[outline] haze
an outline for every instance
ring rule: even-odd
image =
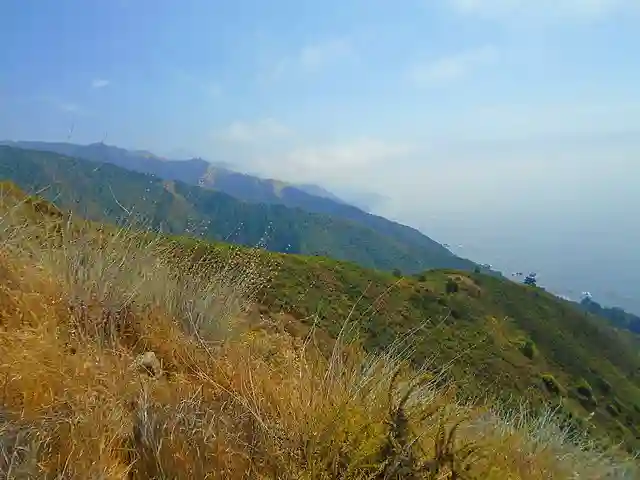
[[[240,170],[291,181],[318,183],[348,198],[369,191],[384,197],[372,210],[414,226],[464,256],[494,265],[505,272],[537,270],[542,284],[574,298],[590,290],[598,301],[640,312],[640,220],[640,55],[640,4],[634,0],[458,0],[244,1],[182,0],[59,1],[11,0],[3,2],[0,59],[0,139],[87,142],[98,141],[173,156],[198,155],[212,161],[227,161]]]

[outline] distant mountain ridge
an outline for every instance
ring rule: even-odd
[[[292,184],[273,179],[262,178],[235,171],[225,162],[210,162],[198,157],[183,159],[170,159],[145,150],[129,150],[100,142],[84,145],[62,142],[18,141],[1,141],[0,144],[20,148],[53,152],[68,156],[104,163],[109,163],[137,172],[157,175],[165,179],[182,181],[189,184],[212,188],[248,201],[263,203],[285,203],[286,199],[281,198],[283,189],[303,192],[311,196],[328,199],[341,204],[348,204],[321,186],[310,184]]]
[[[606,319],[610,321],[612,325],[618,328],[624,329],[640,335],[640,316],[636,315],[618,307],[605,307],[588,296],[582,299],[578,305],[586,311]]]
[[[278,204],[357,223],[373,230],[378,234],[387,237],[390,242],[407,246],[412,249],[429,251],[431,256],[445,259],[458,258],[442,245],[415,229],[366,212],[356,207],[341,201],[321,187],[305,185],[298,187],[275,180],[264,179],[218,167],[200,158],[188,160],[161,160],[102,143],[83,145],[66,143],[32,142],[0,142],[13,147],[55,152],[64,155],[102,163],[109,163],[130,170],[158,176],[163,179],[177,181],[219,191],[241,200],[252,203]],[[478,265],[468,260],[461,262],[456,260],[456,266],[438,262],[439,266],[469,270],[475,269]],[[416,264],[412,271],[420,270]],[[315,196],[310,191],[320,194]]]
[[[412,229],[372,216],[370,221],[390,224],[391,235],[359,222],[337,216],[316,213],[275,203],[253,203],[240,200],[224,193],[125,169],[109,163],[99,163],[46,151],[0,146],[0,178],[10,180],[30,193],[46,188],[42,195],[54,201],[60,208],[72,210],[88,219],[102,221],[119,221],[134,211],[155,227],[174,234],[188,233],[215,240],[224,240],[245,245],[261,244],[273,251],[321,256],[350,261],[368,267],[389,271],[397,269],[408,273],[437,268],[452,268],[462,270],[474,270],[478,266],[469,260],[458,257],[439,244]],[[302,199],[309,196],[301,191]]]

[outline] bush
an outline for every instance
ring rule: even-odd
[[[458,283],[454,280],[452,279],[448,279],[446,283],[446,288],[445,286],[446,293],[450,295],[453,294],[457,293],[459,291],[459,287]]]
[[[560,384],[551,373],[546,373],[541,375],[541,378],[547,390],[551,393],[557,395],[562,395],[562,388]]]
[[[598,402],[593,393],[593,390],[589,383],[585,380],[581,379],[575,387],[575,391],[577,395],[579,401],[583,407],[587,410],[592,410],[596,407]]]
[[[536,356],[537,353],[537,349],[534,342],[532,340],[528,339],[521,344],[520,350],[527,358],[532,359]]]
[[[598,376],[595,383],[597,388],[604,394],[607,395],[611,393],[612,391],[612,385],[605,379],[599,376]]]
[[[584,398],[589,400],[594,399],[593,391],[591,386],[590,385],[586,380],[582,379],[576,386],[575,388],[578,395]]]

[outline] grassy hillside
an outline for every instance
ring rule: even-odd
[[[339,333],[344,319],[349,317],[365,349],[372,352],[383,351],[399,336],[407,335],[413,344],[411,358],[415,366],[427,361],[436,365],[450,364],[449,376],[467,385],[467,391],[507,401],[525,398],[534,405],[553,405],[559,407],[571,422],[591,429],[597,435],[608,435],[634,449],[640,447],[640,344],[636,336],[612,328],[605,319],[584,313],[573,303],[561,300],[537,287],[529,287],[487,275],[443,270],[398,279],[386,273],[369,270],[352,264],[327,259],[292,255],[269,256],[277,259],[279,274],[262,293],[261,300],[268,310],[284,312],[307,326],[314,324],[335,338]],[[202,243],[198,248],[207,251],[210,247]]]
[[[356,222],[273,204],[255,204],[240,201],[225,194],[126,170],[110,164],[101,164],[51,153],[0,146],[0,179],[10,179],[27,191],[39,191],[63,209],[69,209],[89,219],[114,221],[128,216],[131,211],[148,221],[150,225],[169,233],[188,233],[216,240],[225,240],[245,245],[263,244],[269,249],[275,251],[327,256],[352,261],[365,266],[386,270],[414,271],[429,268],[467,268],[475,264],[455,256],[443,247],[422,246],[410,239],[398,240]]]
[[[413,228],[390,221],[382,217],[371,214],[331,197],[319,187],[309,186],[299,187],[274,180],[259,178],[215,166],[200,159],[185,161],[167,161],[101,143],[86,145],[78,145],[66,143],[26,142],[17,142],[12,145],[30,149],[51,151],[68,156],[80,158],[102,163],[110,163],[131,170],[156,175],[163,179],[174,180],[214,189],[250,203],[279,204],[348,221],[372,229],[391,243],[402,245],[416,252],[424,252],[435,262],[436,258],[446,259],[446,263],[439,262],[435,267],[445,267],[474,270],[476,264],[457,258],[453,260],[450,252],[441,245]],[[397,268],[406,269],[397,265]]]
[[[631,331],[636,334],[640,334],[640,317],[624,310],[624,309],[617,307],[604,307],[589,297],[585,297],[580,303],[581,308],[586,311],[602,317],[608,319],[615,327]]]
[[[137,479],[161,478],[398,479],[627,479],[637,478],[637,466],[616,450],[604,452],[557,424],[550,415],[532,417],[491,405],[469,404],[451,382],[437,372],[442,365],[436,358],[424,368],[416,368],[417,355],[401,343],[383,350],[380,343],[390,343],[379,320],[356,323],[384,334],[368,355],[358,342],[334,334],[349,312],[340,313],[365,283],[381,290],[394,282],[386,275],[323,259],[271,254],[224,245],[190,245],[188,239],[173,239],[70,219],[47,203],[34,198],[25,199],[14,187],[0,186],[0,370],[3,380],[3,404],[0,419],[0,470],[6,478]],[[507,302],[491,277],[477,277],[475,287],[461,276],[457,293],[450,282],[448,291],[461,300],[455,320],[462,346],[473,319],[462,314],[462,305],[495,311],[523,301],[525,311],[537,305],[549,315],[561,308],[551,297],[524,289]],[[367,306],[390,312],[413,291],[442,295],[441,282],[453,274],[438,272],[418,280],[404,279],[396,286],[401,290]],[[320,330],[305,336],[304,309],[313,312],[322,311],[320,320],[334,336],[333,341]],[[389,332],[406,329],[409,318],[389,317]],[[417,300],[402,314],[436,312]],[[622,359],[610,359],[605,351],[599,359],[621,369]],[[300,317],[274,314],[280,303]],[[361,306],[350,317],[369,317]],[[422,339],[410,343],[422,350]],[[374,339],[365,333],[365,347]],[[425,325],[433,334],[440,327]],[[251,307],[260,298],[263,306]]]

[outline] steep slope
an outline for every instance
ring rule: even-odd
[[[583,426],[593,425],[596,432],[605,433],[633,448],[640,448],[640,340],[634,335],[611,328],[607,320],[584,312],[573,303],[561,300],[537,287],[529,287],[488,275],[445,270],[427,272],[413,277],[395,278],[391,275],[328,259],[286,255],[279,257],[281,271],[264,295],[263,301],[270,310],[286,312],[307,325],[316,322],[319,328],[335,337],[341,331],[343,318],[350,318],[369,351],[385,350],[399,335],[409,335],[413,349],[413,360],[417,366],[426,361],[439,365],[452,363],[451,375],[463,383],[468,391],[500,398],[508,402],[524,398],[537,405],[554,404],[574,422]]]
[[[155,227],[160,227],[168,233],[188,233],[216,240],[226,239],[244,245],[264,244],[268,249],[275,251],[329,256],[384,270],[400,269],[408,272],[431,268],[470,268],[474,263],[455,256],[442,247],[436,249],[407,240],[403,241],[385,235],[376,230],[348,220],[309,212],[276,204],[257,204],[240,201],[226,194],[177,182],[167,182],[160,178],[126,170],[107,163],[101,164],[48,152],[0,146],[0,178],[9,179],[28,191],[45,190],[41,193],[64,209],[71,209],[78,214],[94,220],[119,220],[134,212]]]
[[[523,412],[508,413],[497,406],[465,404],[446,380],[409,367],[401,348],[368,356],[355,344],[334,341],[328,356],[311,341],[285,331],[300,323],[250,306],[261,285],[262,261],[286,259],[307,270],[318,260],[212,244],[188,246],[189,239],[174,239],[72,219],[40,198],[27,198],[13,186],[0,183],[0,349],[3,401],[0,419],[0,471],[7,478],[123,479],[178,478],[200,480],[206,478],[243,479],[250,478],[380,480],[455,478],[473,480],[638,479],[637,462],[617,450],[603,452],[583,438],[576,438],[548,415],[530,418]],[[302,272],[293,265],[281,264],[284,272]],[[381,277],[373,272],[361,271],[371,281]]]
[[[260,178],[217,167],[201,159],[182,161],[163,160],[101,143],[86,145],[78,145],[66,143],[30,142],[5,142],[17,147],[56,152],[65,155],[100,162],[110,163],[127,169],[156,175],[165,179],[182,181],[188,184],[215,189],[247,202],[257,203],[280,204],[287,206],[351,221],[372,229],[381,235],[387,236],[391,242],[397,242],[419,250],[429,251],[431,257],[450,257],[448,250],[438,243],[415,229],[366,212],[356,207],[336,199],[320,187],[307,185],[299,187],[274,180]],[[471,262],[459,262],[451,267],[473,270],[476,265]]]
[[[227,244],[214,244],[187,237],[168,238],[175,263],[200,268],[203,258],[234,259],[250,273],[257,262],[276,275],[255,293],[262,314],[270,317],[296,338],[305,338],[313,324],[318,329],[316,344],[329,349],[348,318],[347,338],[357,337],[363,348],[372,353],[383,353],[401,336],[412,345],[406,352],[416,368],[427,361],[432,375],[442,375],[442,366],[450,365],[442,379],[459,381],[466,395],[501,399],[509,404],[525,399],[537,407],[549,404],[557,406],[570,424],[592,429],[596,435],[605,435],[624,442],[628,449],[638,448],[640,420],[640,342],[636,336],[611,328],[606,320],[583,312],[572,303],[561,300],[539,288],[528,287],[490,276],[448,270],[432,271],[410,277],[396,278],[389,274],[326,258],[289,255],[240,249]],[[29,202],[37,210],[58,219],[62,213],[35,198]]]

